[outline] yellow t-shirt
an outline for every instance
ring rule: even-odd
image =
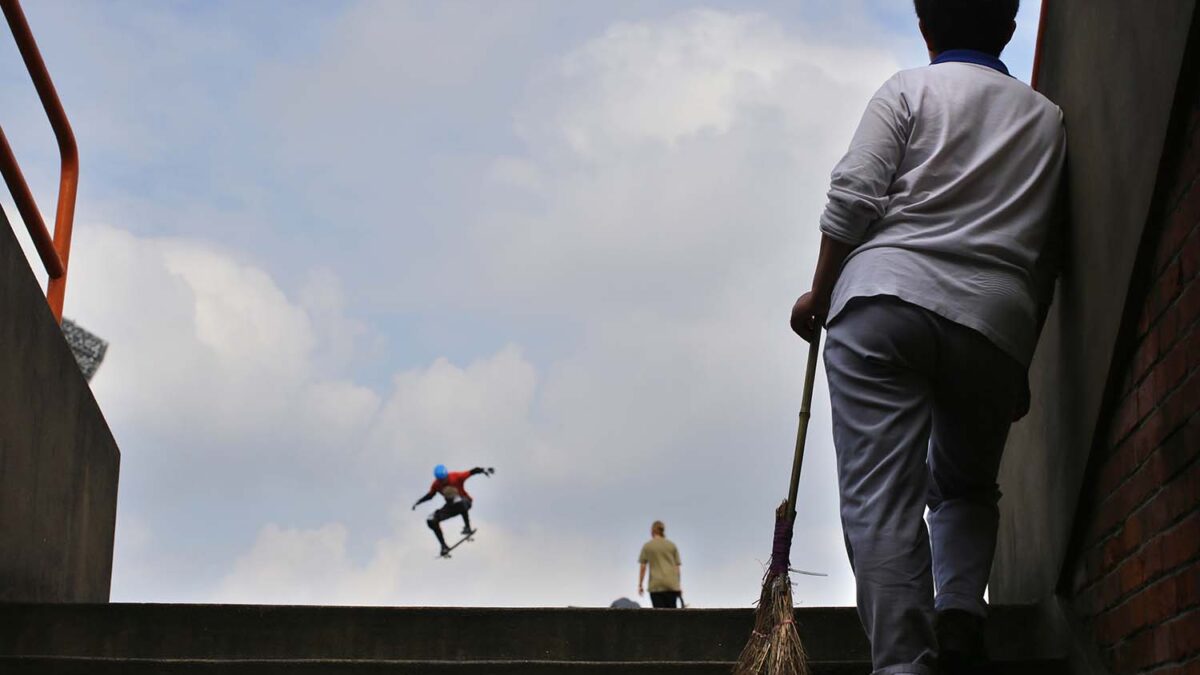
[[[677,547],[668,539],[660,537],[654,537],[643,545],[639,558],[639,563],[647,564],[649,569],[649,582],[647,588],[649,592],[680,591],[680,579],[678,567],[681,563]]]

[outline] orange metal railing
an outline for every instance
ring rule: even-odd
[[[40,258],[50,278],[47,290],[47,300],[56,319],[61,323],[77,190],[79,169],[77,145],[69,122],[18,0],[0,0],[0,5],[56,137],[61,157],[60,181],[54,232],[51,236],[4,134],[0,128],[0,171],[12,194],[16,207],[32,238]]]
[[[1035,45],[1035,50],[1032,68],[1031,80],[1030,82],[1033,89],[1038,90],[1040,82],[1040,71],[1042,58],[1044,34],[1045,28],[1047,11],[1049,6],[1049,0],[1042,0],[1039,17],[1039,22]]]

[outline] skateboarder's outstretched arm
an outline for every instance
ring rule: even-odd
[[[413,505],[411,510],[415,510],[421,503],[428,501],[433,498],[436,493],[432,489],[428,493],[416,501]]]
[[[489,476],[495,473],[495,469],[491,467],[485,468],[479,467],[475,467],[470,470],[469,474],[473,476],[473,475],[484,474]]]

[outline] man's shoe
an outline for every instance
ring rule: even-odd
[[[447,546],[443,544],[441,547],[440,555],[445,558],[449,554],[451,549]]]
[[[474,533],[474,530],[472,529],[468,526],[464,526],[461,532],[462,535],[467,536],[468,536]]]
[[[939,648],[939,664],[942,675],[973,675],[989,672],[984,643],[983,619],[963,610],[949,609],[937,613],[936,632]]]

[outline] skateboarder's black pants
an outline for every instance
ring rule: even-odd
[[[461,515],[465,526],[470,530],[470,524],[468,512],[472,505],[472,500],[465,498],[446,503],[427,518],[427,525],[435,534],[440,543],[445,546],[445,540],[439,522]]]
[[[681,594],[679,591],[664,591],[662,592],[651,592],[650,595],[653,608],[678,608],[679,601]]]

